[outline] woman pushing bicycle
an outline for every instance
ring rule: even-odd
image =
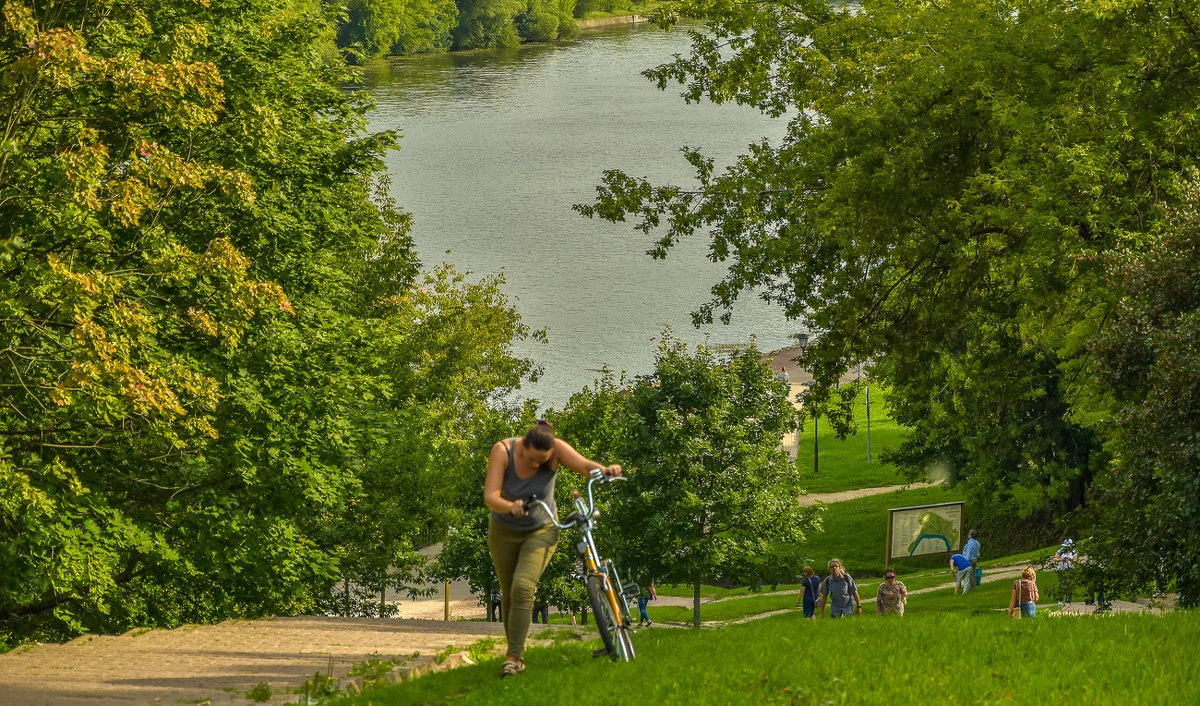
[[[600,468],[608,475],[622,476],[620,465],[603,466],[584,457],[567,442],[556,438],[550,425],[543,421],[529,429],[523,437],[500,440],[491,449],[485,483],[485,503],[492,511],[489,518],[488,545],[501,589],[501,608],[508,647],[501,677],[524,672],[523,652],[532,617],[532,607],[537,584],[549,562],[558,543],[559,531],[544,508],[537,506],[527,510],[522,499],[535,494],[556,511],[554,500],[555,479],[559,467],[564,466],[586,478],[592,469]]]

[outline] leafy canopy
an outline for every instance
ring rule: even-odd
[[[0,106],[6,127],[0,146],[0,519],[0,641],[58,638],[86,630],[118,632],[132,626],[347,608],[331,591],[349,582],[373,592],[412,585],[415,545],[438,534],[462,490],[461,471],[481,458],[474,432],[510,415],[501,399],[534,370],[510,354],[513,341],[530,335],[491,278],[472,283],[445,267],[422,275],[408,235],[409,218],[387,199],[381,154],[396,143],[392,133],[365,133],[366,96],[342,90],[354,78],[336,53],[329,19],[311,2],[225,1],[8,3],[0,36]]]
[[[818,378],[805,402],[827,404],[840,373],[862,360],[893,386],[896,418],[915,432],[894,459],[918,476],[931,464],[949,465],[953,481],[965,481],[998,516],[1032,515],[1044,521],[1084,502],[1093,477],[1108,459],[1090,425],[1099,410],[1086,403],[1088,342],[1102,330],[1118,296],[1101,256],[1127,247],[1140,252],[1159,217],[1155,206],[1199,153],[1200,44],[1194,2],[1001,0],[963,1],[871,0],[849,8],[812,0],[784,4],[695,0],[671,6],[658,16],[665,25],[685,16],[703,18],[707,31],[693,34],[691,53],[645,73],[661,87],[679,82],[688,101],[737,102],[789,120],[786,136],[777,144],[757,142],[723,172],[697,150],[684,150],[696,173],[696,188],[652,184],[617,171],[606,172],[595,203],[576,207],[586,215],[633,222],[655,238],[649,252],[665,258],[680,239],[700,234],[710,241],[710,257],[729,266],[696,319],[705,322],[747,290],[762,294],[819,336],[802,361]]]

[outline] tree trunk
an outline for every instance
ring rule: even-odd
[[[695,576],[693,584],[693,627],[697,628],[701,628],[701,617],[700,613],[701,599],[701,586],[699,576]]]

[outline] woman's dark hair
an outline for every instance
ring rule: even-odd
[[[541,421],[536,425],[530,428],[523,437],[523,443],[525,447],[541,451],[549,451],[554,448],[555,438],[553,429],[546,421]],[[547,461],[539,466],[539,471],[552,471],[554,459],[552,455]]]

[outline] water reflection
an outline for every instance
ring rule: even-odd
[[[525,321],[535,328],[549,327],[550,342],[521,349],[545,368],[544,378],[523,393],[556,407],[589,382],[603,364],[638,375],[652,369],[655,340],[667,325],[686,340],[738,343],[757,335],[760,348],[783,347],[794,329],[777,310],[752,300],[739,308],[731,325],[693,330],[689,313],[709,298],[708,287],[723,275],[723,267],[706,259],[706,243],[699,239],[684,244],[664,263],[645,256],[650,240],[627,225],[584,220],[570,209],[572,204],[592,200],[603,169],[616,168],[660,182],[691,184],[691,171],[678,151],[685,143],[727,162],[761,137],[777,140],[786,124],[734,106],[685,105],[674,90],[659,92],[639,73],[688,49],[687,34],[640,26],[588,34],[571,43],[406,59],[370,67],[365,84],[376,94],[377,108],[370,117],[372,130],[395,128],[403,134],[400,151],[388,156],[394,198],[414,215],[414,236],[426,266],[445,259],[477,275],[502,271]]]

